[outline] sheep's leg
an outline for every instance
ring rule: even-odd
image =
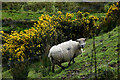
[[[75,62],[73,57],[69,62],[68,64],[68,68],[71,64],[70,64],[72,60],[74,64]]]
[[[65,69],[65,67],[60,64],[62,63],[58,63],[59,66],[63,69]]]
[[[52,72],[54,72],[54,67],[55,67],[54,63],[52,63]]]
[[[51,56],[52,68],[52,72],[55,72],[54,69],[55,66],[53,57]]]
[[[73,59],[73,63],[75,63],[74,58]]]
[[[72,58],[73,63],[75,63],[74,58],[76,57],[74,53],[73,60]]]
[[[71,63],[72,59],[71,59],[68,64],[68,68],[71,64],[69,63]]]

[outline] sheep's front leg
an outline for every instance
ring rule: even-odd
[[[74,57],[69,61],[68,66],[68,68],[71,64],[72,59],[75,63],[74,58]]]
[[[74,58],[73,59],[73,63],[75,63]]]
[[[73,63],[75,63],[74,58],[76,57],[75,53],[72,59]]]
[[[70,64],[72,60],[74,64],[75,62],[73,57],[69,62],[68,64],[68,68],[71,64]]]
[[[62,63],[58,63],[59,66],[63,69],[65,69],[65,67],[60,64]]]
[[[71,63],[72,59],[71,59],[68,64],[68,68],[71,64],[69,63]]]

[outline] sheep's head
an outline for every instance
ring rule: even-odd
[[[84,48],[86,43],[85,40],[86,42],[86,38],[79,38],[81,39],[77,39],[76,42],[79,42],[79,46],[80,48]]]

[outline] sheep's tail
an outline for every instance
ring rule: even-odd
[[[50,53],[49,52],[48,57],[50,57]]]
[[[48,56],[51,62],[53,62],[53,58],[50,54],[49,52]]]

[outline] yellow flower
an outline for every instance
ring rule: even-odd
[[[24,59],[22,55],[21,57],[21,61],[24,61]]]
[[[20,62],[20,59],[17,60]]]
[[[85,22],[90,23],[90,21],[88,20]]]
[[[36,46],[39,47],[40,47],[40,43],[39,45]]]
[[[60,11],[56,12],[60,15],[63,13]]]
[[[0,31],[0,33],[2,33],[3,35],[4,31]]]
[[[9,58],[9,60],[12,60],[12,58]]]

